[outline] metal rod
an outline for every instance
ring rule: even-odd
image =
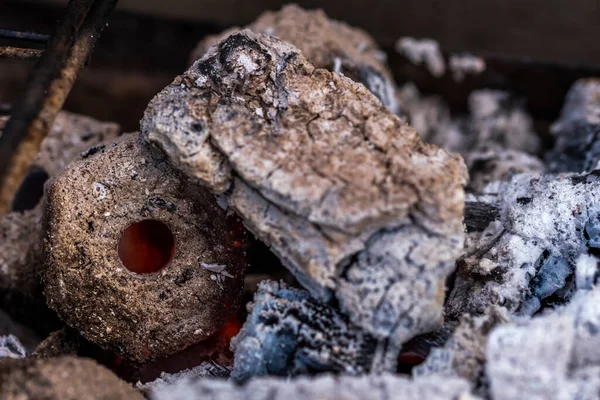
[[[0,39],[13,39],[30,41],[32,42],[45,43],[49,40],[50,36],[45,34],[36,33],[30,32],[21,32],[12,30],[4,29],[0,29]]]
[[[38,59],[42,54],[44,50],[37,49],[21,48],[15,47],[8,46],[4,47],[0,47],[0,58],[6,58],[27,60],[31,60]]]
[[[56,32],[49,41],[46,49],[34,68],[22,97],[14,104],[11,116],[0,138],[0,215],[8,211],[13,197],[26,174],[42,141],[46,136],[71,89],[81,69],[89,57],[97,39],[106,25],[108,17],[118,0],[70,0],[63,22],[58,27]]]

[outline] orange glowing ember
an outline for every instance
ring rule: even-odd
[[[161,222],[156,220],[144,220],[133,224],[126,228],[122,235],[118,245],[118,254],[121,261],[126,268],[133,272],[141,274],[149,274],[157,272],[169,264],[175,252],[175,241],[172,233],[168,226]]]

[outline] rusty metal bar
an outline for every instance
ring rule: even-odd
[[[32,60],[37,59],[43,54],[43,50],[38,49],[22,48],[7,46],[5,47],[0,47],[0,58],[6,58],[28,60]]]
[[[64,19],[48,43],[46,49],[34,68],[22,97],[14,104],[11,116],[0,138],[0,216],[8,211],[13,197],[26,174],[42,141],[46,136],[71,89],[81,69],[87,61],[99,36],[104,28],[109,15],[116,4],[118,0],[70,0]]]
[[[45,34],[41,34],[32,32],[21,32],[12,30],[4,29],[0,29],[0,39],[11,39],[31,41],[32,42],[45,43],[49,40],[50,36]]]

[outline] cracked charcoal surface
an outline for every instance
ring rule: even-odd
[[[400,112],[396,96],[396,86],[391,72],[386,63],[386,56],[369,34],[362,30],[342,22],[330,19],[322,10],[305,10],[292,3],[275,12],[269,11],[262,14],[252,23],[244,28],[259,33],[275,36],[293,45],[302,51],[303,55],[316,67],[342,73],[357,82],[362,83],[374,94],[394,113]],[[192,54],[192,62],[200,59],[211,46],[233,34],[239,32],[240,28],[232,28],[216,36],[209,36],[200,42]]]
[[[470,382],[474,387],[481,387],[483,383],[481,381],[486,360],[486,348],[488,335],[492,329],[508,321],[509,317],[504,309],[500,307],[492,306],[486,310],[486,314],[476,316],[464,315],[460,317],[459,323],[449,339],[443,346],[432,349],[425,362],[413,369],[413,376],[422,377],[440,375],[449,375],[463,378]]]
[[[469,386],[466,381],[456,378],[435,377],[438,379],[422,379],[410,380],[404,377],[389,374],[377,375],[349,376],[336,376],[325,374],[315,377],[298,377],[291,379],[284,379],[275,377],[255,378],[241,387],[227,381],[210,379],[183,380],[170,387],[164,387],[153,392],[150,397],[153,400],[189,400],[200,399],[204,400],[231,399],[274,400],[314,399],[363,400],[390,400],[394,399],[413,400],[421,399],[436,400],[474,400],[478,398],[471,395]]]
[[[600,288],[596,287],[592,291],[579,291],[569,304],[565,307],[531,319],[501,326],[492,331],[488,340],[486,374],[490,384],[491,395],[494,400],[531,399],[597,399],[600,392],[600,354],[598,350],[600,343]]]
[[[383,362],[378,356],[377,341],[350,323],[344,315],[312,298],[307,291],[290,288],[282,282],[264,281],[260,283],[253,303],[248,306],[249,316],[241,331],[232,341],[231,346],[235,356],[232,378],[239,381],[244,381],[255,376],[268,375],[287,376],[328,371],[356,374],[361,374],[376,368],[394,370],[396,365],[375,365]],[[397,358],[397,352],[393,352],[391,358]]]
[[[574,83],[567,94],[560,117],[551,127],[551,133],[555,136],[556,140],[553,150],[547,154],[546,161],[549,172],[579,172],[590,171],[598,167],[600,156],[600,79],[581,79]]]
[[[465,255],[458,263],[457,277],[446,306],[449,317],[457,317],[464,312],[479,314],[490,304],[504,305],[511,313],[531,315],[543,307],[559,304],[568,300],[575,289],[574,274],[579,257],[583,254],[595,254],[600,224],[600,200],[594,195],[600,188],[599,174],[595,171],[588,174],[540,175],[518,175],[509,182],[497,183],[488,186],[481,196],[467,198],[468,202],[475,201],[495,207],[499,216],[481,231],[474,230],[468,234]]]
[[[5,359],[0,361],[0,399],[33,399],[56,400],[103,399],[122,399],[141,400],[145,398],[132,387],[120,379],[116,375],[106,368],[89,359],[66,356],[62,357],[43,359],[29,358],[16,360],[12,359]]]
[[[224,326],[235,311],[241,295],[245,266],[245,233],[237,228],[239,224],[217,205],[214,195],[193,183],[166,162],[164,154],[142,142],[134,133],[121,138],[98,153],[70,164],[65,171],[46,185],[44,290],[48,303],[68,325],[77,330],[88,340],[125,357],[135,363],[143,363],[175,353],[208,337]],[[175,244],[168,266],[153,274],[142,275],[126,270],[119,257],[118,244],[124,229],[141,220],[155,220],[165,223],[173,235]],[[132,251],[146,251],[149,247],[133,247]]]
[[[163,149],[175,166],[217,193],[228,192],[232,208],[242,217],[246,226],[271,248],[304,286],[321,301],[329,301],[335,296],[352,321],[378,338],[392,337],[396,342],[402,342],[419,333],[435,330],[441,325],[444,278],[454,269],[454,260],[462,250],[465,170],[462,161],[433,146],[421,143],[416,132],[383,107],[369,91],[346,77],[315,67],[300,54],[298,49],[275,38],[246,31],[231,36],[217,45],[152,100],[142,121],[142,134],[146,140]]]

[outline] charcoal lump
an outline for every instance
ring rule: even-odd
[[[399,105],[396,98],[396,87],[392,74],[386,64],[386,56],[369,34],[362,30],[348,25],[346,23],[330,19],[322,10],[305,10],[291,3],[276,12],[268,11],[262,14],[252,23],[244,28],[255,32],[278,37],[298,48],[307,59],[316,67],[342,73],[357,82],[363,83],[391,112],[399,113]],[[218,35],[207,37],[200,42],[192,54],[192,62],[200,59],[211,46],[233,34],[239,32],[240,28],[232,28]]]
[[[545,169],[544,163],[535,155],[540,151],[540,141],[533,128],[533,121],[524,109],[522,103],[506,92],[485,89],[472,92],[469,97],[469,113],[455,118],[451,117],[448,105],[438,96],[422,96],[414,84],[410,83],[403,86],[399,91],[399,99],[408,117],[408,121],[416,128],[424,141],[435,144],[452,153],[462,154],[469,169],[470,180],[468,190],[476,192],[480,191],[490,182],[507,180],[519,173],[542,173]]]
[[[416,131],[386,109],[364,86],[338,74],[316,68],[293,46],[276,38],[246,31],[231,36],[212,48],[188,70],[154,98],[145,112],[141,132],[144,138],[164,151],[172,164],[216,193],[225,193],[231,206],[255,235],[269,246],[313,296],[322,301],[337,300],[352,322],[378,338],[391,338],[400,343],[419,333],[435,329],[441,324],[445,277],[452,271],[463,244],[462,220],[466,172],[461,159],[433,146],[421,143]]]
[[[162,153],[141,142],[135,133],[124,137],[97,153],[70,164],[64,172],[46,184],[44,290],[48,303],[68,325],[77,330],[88,340],[126,357],[135,363],[143,363],[175,353],[206,338],[224,326],[235,311],[241,296],[245,266],[245,234],[239,223],[219,207],[213,195],[171,167]],[[159,268],[150,270],[144,269],[148,264]],[[154,260],[165,260],[159,266]]]
[[[347,317],[336,310],[315,300],[307,291],[291,288],[282,282],[264,281],[260,283],[253,303],[248,306],[249,316],[240,333],[232,340],[231,345],[235,355],[232,377],[239,381],[244,381],[254,376],[267,375],[289,376],[301,374],[328,371],[358,374],[368,372],[373,368],[384,369],[385,357],[377,356],[377,341],[372,337],[347,321]],[[387,365],[389,371],[395,369],[395,364]],[[397,352],[391,355],[397,358]]]
[[[499,182],[488,185],[481,195],[467,197],[467,202],[486,206],[497,211],[489,214],[490,220],[468,234],[464,256],[459,260],[455,284],[445,308],[449,316],[456,317],[465,312],[480,314],[491,304],[500,304],[511,312],[530,316],[541,308],[566,302],[576,289],[575,270],[581,255],[595,254],[600,243],[598,237],[600,230],[600,202],[595,195],[600,189],[599,173],[595,171],[588,174],[538,175],[518,174],[509,182]]]
[[[305,399],[374,400],[401,399],[406,400],[477,400],[478,398],[470,394],[469,384],[462,379],[437,376],[433,379],[429,378],[411,380],[405,377],[390,374],[353,376],[321,374],[315,377],[297,377],[293,379],[284,379],[276,377],[267,377],[254,379],[242,386],[235,385],[230,381],[207,379],[183,380],[170,387],[163,387],[151,393],[150,398],[154,400],[210,400],[225,399],[282,400]]]
[[[68,163],[79,157],[81,153],[90,148],[98,148],[106,140],[113,140],[120,132],[120,127],[116,124],[108,122],[101,122],[85,116],[60,111],[47,136],[42,142],[38,153],[33,160],[31,169],[15,198],[13,206],[15,210],[0,218],[0,305],[13,314],[32,312],[41,317],[32,322],[30,316],[25,317],[35,325],[51,317],[41,316],[45,303],[42,293],[41,281],[43,226],[42,228],[43,203],[40,199],[43,192],[43,184],[48,177],[53,177],[60,173]]]
[[[116,375],[106,368],[89,359],[66,356],[62,357],[44,359],[30,358],[16,360],[12,359],[6,359],[0,360],[0,399],[36,399],[59,400],[111,399],[141,400],[145,398],[132,387],[120,379]]]
[[[486,374],[490,384],[490,393],[493,400],[534,399],[597,399],[600,394],[600,319],[600,289],[596,287],[591,290],[578,292],[567,306],[528,320],[523,320],[501,326],[491,332],[487,348]]]
[[[546,160],[549,172],[579,172],[590,171],[597,168],[600,156],[600,80],[593,78],[588,79],[582,79],[574,83],[567,94],[560,117],[551,127],[551,132],[555,137],[556,141],[553,150],[548,153]]]

